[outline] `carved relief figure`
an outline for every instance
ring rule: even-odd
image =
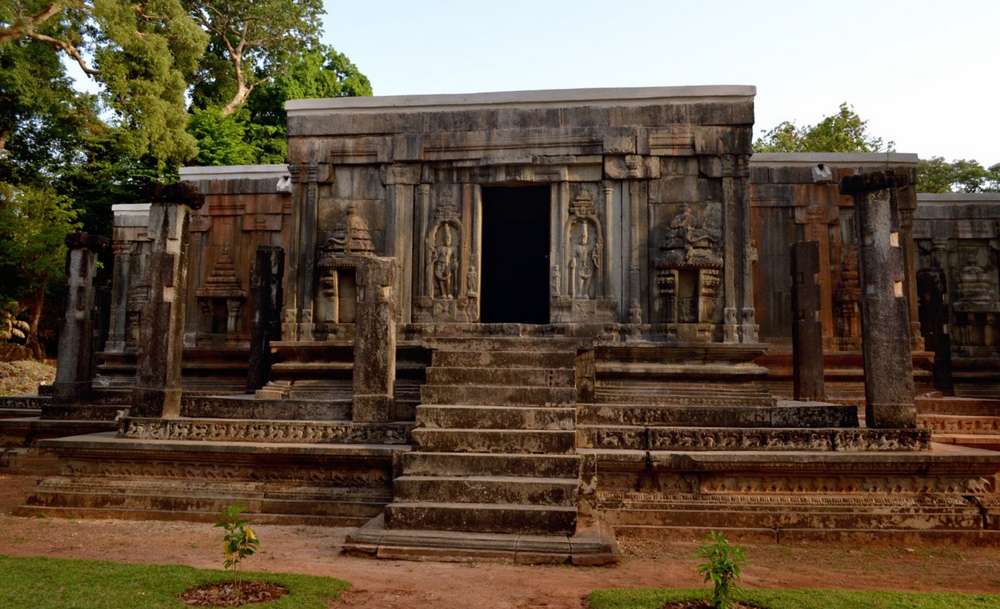
[[[580,190],[570,207],[570,218],[567,225],[566,237],[567,251],[564,253],[568,277],[568,297],[576,299],[590,299],[595,297],[594,292],[599,289],[600,273],[602,269],[603,245],[601,226],[594,207],[592,195],[586,190]],[[552,279],[553,283],[553,295],[559,296],[561,280],[558,270],[554,266]]]
[[[691,205],[685,204],[680,212],[671,220],[665,233],[661,249],[664,253],[663,264],[676,269],[688,265],[698,267],[721,267],[722,261],[718,247],[721,240],[721,206],[716,203],[708,203],[702,213],[698,213]]]
[[[600,257],[597,246],[590,243],[588,222],[581,222],[578,242],[573,245],[573,253],[569,263],[571,282],[571,296],[578,298],[591,298],[591,282],[596,272],[600,270]]]
[[[451,227],[445,223],[442,227],[443,233],[443,241],[433,249],[431,262],[433,267],[434,285],[434,298],[454,299],[454,276],[457,266],[452,238]]]
[[[955,305],[959,308],[982,310],[993,309],[996,305],[996,297],[994,287],[989,275],[980,263],[978,250],[970,250],[966,252],[965,260],[958,279],[958,300]]]

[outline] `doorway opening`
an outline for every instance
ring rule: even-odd
[[[527,187],[487,187],[482,190],[483,219],[482,282],[481,320],[485,323],[509,323],[546,324],[549,320],[550,186]]]

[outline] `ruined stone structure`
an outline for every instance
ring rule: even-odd
[[[751,159],[750,209],[752,238],[756,255],[754,265],[755,303],[761,338],[769,344],[768,354],[757,361],[769,369],[769,384],[778,395],[791,396],[792,279],[788,272],[790,245],[800,241],[816,241],[820,252],[818,277],[827,398],[861,404],[864,398],[861,347],[862,340],[859,256],[854,199],[839,192],[840,179],[853,174],[888,170],[903,171],[915,176],[917,156],[909,153],[761,153]],[[931,354],[925,352],[917,307],[916,256],[913,244],[913,216],[916,205],[915,189],[910,186],[893,190],[892,208],[899,225],[899,236],[904,265],[903,290],[908,304],[915,385],[918,392],[931,389]]]
[[[950,346],[950,369],[939,382],[946,391],[951,384],[956,395],[1000,398],[1000,195],[993,193],[957,194],[919,194],[914,233],[918,256],[918,268],[925,278],[926,290],[921,301],[922,313],[937,330],[935,340],[947,340]],[[934,299],[939,299],[943,305],[937,312],[931,310]],[[937,342],[928,348],[937,349]],[[939,359],[949,352],[946,348]]]
[[[685,535],[713,527],[772,540],[907,533],[982,541],[996,538],[995,478],[1000,455],[967,449],[929,450],[929,433],[900,418],[894,404],[874,399],[866,428],[853,405],[776,400],[768,389],[754,306],[753,265],[770,265],[769,253],[751,243],[750,168],[753,87],[670,87],[289,101],[289,195],[283,179],[193,179],[207,203],[190,218],[188,294],[170,305],[185,308],[186,375],[196,375],[199,353],[243,354],[241,383],[227,396],[224,382],[211,395],[185,377],[184,392],[172,409],[151,410],[140,392],[115,432],[44,441],[60,457],[62,475],[44,480],[20,513],[100,517],[213,519],[222,505],[243,502],[257,521],[359,526],[347,539],[348,551],[380,557],[465,557],[598,565],[615,559],[615,536]],[[285,250],[282,292],[280,338],[268,336],[271,361],[269,380],[252,395],[244,392],[251,312],[250,261],[260,244]],[[150,221],[144,242],[162,242],[168,227]],[[147,315],[157,282],[144,279]],[[904,200],[908,187],[891,187],[889,202]],[[165,273],[150,255],[146,278]],[[790,282],[786,242],[780,278]]]

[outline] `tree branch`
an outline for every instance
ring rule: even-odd
[[[30,38],[47,43],[61,49],[76,61],[82,70],[91,77],[99,74],[99,70],[90,67],[75,46],[68,42],[46,35],[34,32],[30,32],[25,34]]]
[[[0,29],[0,44],[13,39],[19,38],[24,35],[30,35],[36,27],[40,25],[62,10],[61,2],[52,2],[37,14],[26,19],[16,19],[11,27]]]

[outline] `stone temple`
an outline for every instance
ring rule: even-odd
[[[618,538],[699,534],[711,528],[769,540],[922,537],[988,542],[997,539],[996,477],[1000,452],[930,443],[931,431],[919,426],[915,394],[931,385],[935,360],[920,335],[913,228],[915,158],[751,158],[755,89],[742,85],[325,99],[288,102],[289,165],[183,169],[181,183],[152,192],[150,205],[118,207],[111,246],[115,275],[105,333],[94,311],[93,261],[108,245],[86,235],[70,242],[71,292],[56,386],[39,397],[6,400],[0,434],[6,441],[32,442],[57,458],[58,471],[42,481],[18,513],[78,517],[211,519],[227,503],[244,503],[256,521],[350,526],[346,550],[379,557],[499,559],[598,565],[616,560]],[[842,382],[834,401],[822,401],[826,364]],[[986,286],[986,271],[962,269],[967,285]]]

